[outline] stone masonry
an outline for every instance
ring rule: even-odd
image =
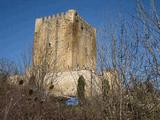
[[[110,89],[115,89],[119,85],[118,80],[118,72],[113,70],[105,71],[101,74],[97,74],[96,72],[96,30],[92,26],[87,23],[79,16],[75,10],[69,10],[65,13],[58,14],[54,16],[50,16],[36,19],[33,52],[33,68],[27,69],[24,77],[17,76],[12,76],[7,80],[13,84],[18,84],[20,85],[25,84],[29,84],[29,81],[22,81],[24,78],[27,80],[33,75],[35,75],[35,79],[41,84],[44,81],[43,83],[46,93],[56,96],[70,97],[71,96],[77,96],[77,92],[78,80],[82,75],[85,80],[84,93],[86,97],[101,95],[102,93],[102,87],[103,87],[102,83],[104,78],[108,80]],[[45,73],[43,78],[43,73]],[[42,77],[42,81],[40,77]]]
[[[35,28],[34,42],[33,53],[33,66],[45,64],[47,64],[50,71],[62,72],[70,70],[70,71],[77,70],[87,69],[91,70],[95,70],[96,68],[96,29],[94,28],[86,22],[79,16],[75,10],[69,10],[65,13],[57,14],[57,15],[40,18],[36,19]]]

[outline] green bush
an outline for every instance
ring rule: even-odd
[[[83,76],[80,76],[78,80],[77,91],[77,97],[81,100],[79,101],[83,101],[85,98],[85,80]]]

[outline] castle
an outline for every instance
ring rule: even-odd
[[[94,28],[82,19],[75,10],[69,10],[65,13],[57,14],[57,15],[40,18],[36,19],[35,28],[34,40],[33,53],[33,67],[41,65],[47,65],[47,73],[44,78],[46,89],[53,88],[52,93],[57,96],[75,96],[77,91],[78,78],[82,75],[85,79],[86,86],[85,87],[85,92],[86,96],[90,96],[92,93],[91,87],[92,89],[91,83],[95,86],[98,79],[92,81],[93,77],[96,78],[98,77],[94,74],[92,72],[96,70],[96,29]],[[96,88],[98,87],[93,87]]]
[[[83,77],[83,81],[85,84],[84,89],[84,93],[85,97],[95,96],[102,95],[103,87],[103,80],[106,79],[108,80],[110,89],[116,89],[120,84],[118,80],[118,72],[115,70],[111,70],[103,71],[102,74],[97,74],[96,71],[96,29],[91,26],[80,17],[75,10],[69,10],[65,13],[58,14],[54,16],[50,16],[36,19],[35,27],[34,40],[32,59],[32,67],[26,70],[25,76],[12,76],[8,79],[10,84],[17,84],[21,85],[22,81],[24,82],[24,85],[29,84],[32,82],[37,82],[38,85],[42,85],[46,92],[51,95],[64,97],[65,96],[77,96],[77,89],[79,85],[79,80]]]
[[[86,69],[95,71],[96,67],[96,29],[94,28],[86,22],[79,16],[75,10],[69,10],[65,13],[62,13],[52,16],[45,17],[36,19],[35,28],[34,42],[33,53],[33,66],[41,65],[43,64],[47,64],[48,66],[49,71],[61,72],[68,71],[78,70],[82,70]]]
[[[78,80],[83,76],[85,84],[85,96],[99,95],[102,91],[102,82],[100,77],[96,73],[96,29],[91,26],[80,17],[75,10],[69,10],[65,13],[57,14],[57,15],[40,18],[36,19],[35,28],[34,40],[33,53],[33,67],[40,66],[44,67],[43,65],[47,66],[47,72],[44,78],[44,85],[47,90],[48,91],[56,96],[76,96],[77,92]],[[110,72],[106,72],[110,85],[112,84],[112,80],[115,75]]]

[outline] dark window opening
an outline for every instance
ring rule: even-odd
[[[24,81],[22,80],[20,80],[19,83],[19,85],[23,85]]]
[[[51,90],[54,88],[54,85],[52,85],[48,88]]]
[[[31,88],[29,91],[29,95],[32,95],[33,94],[33,90]]]
[[[82,25],[81,28],[82,31],[84,29]]]
[[[77,18],[76,21],[77,22],[79,22]]]
[[[51,47],[51,43],[49,43],[49,47]]]

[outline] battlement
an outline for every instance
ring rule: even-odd
[[[67,10],[69,11],[65,12],[58,13],[54,15],[47,16],[38,18],[37,17],[36,21],[37,19],[40,20],[44,21],[57,18],[63,18],[67,16],[68,15],[72,16],[72,17],[78,13],[74,10]]]
[[[36,22],[39,21],[43,22],[52,20],[53,19],[65,19],[63,18],[70,19],[72,21],[76,20],[75,19],[79,20],[83,25],[84,23],[84,26],[88,26],[88,28],[87,29],[92,27],[89,23],[84,20],[77,12],[76,10],[71,9],[66,12],[57,13],[57,14],[49,16],[41,17],[36,19]]]

